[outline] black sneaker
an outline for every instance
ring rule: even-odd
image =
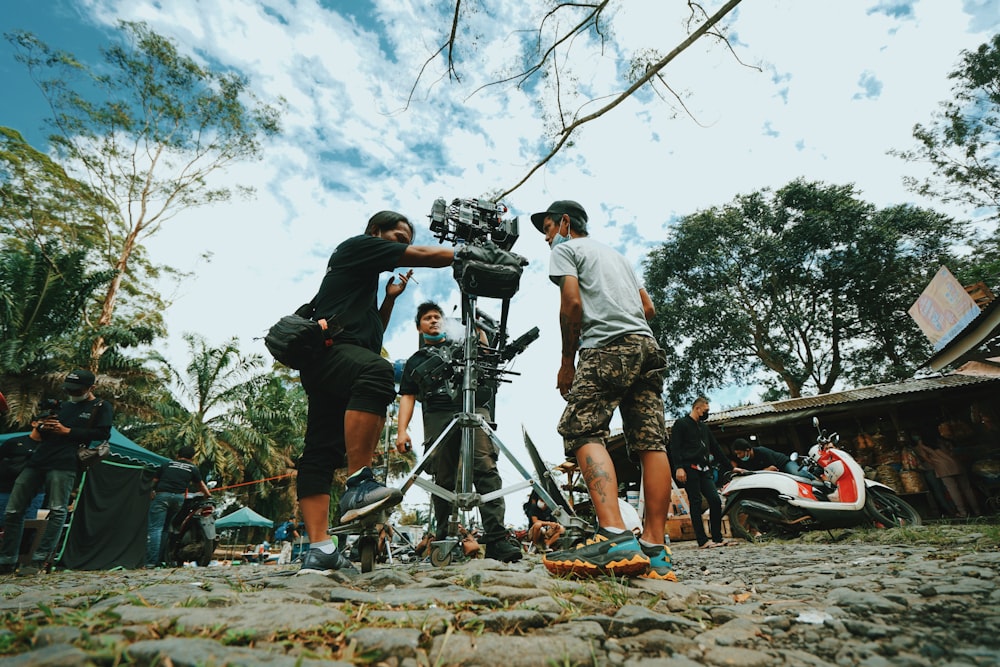
[[[487,544],[484,557],[507,563],[513,563],[521,560],[523,556],[522,550],[512,544],[506,539],[500,539]]]
[[[45,573],[47,570],[45,561],[34,561],[30,564],[20,568],[18,571],[18,576],[32,576],[41,573]]]
[[[326,575],[334,571],[339,571],[346,574],[358,574],[358,570],[353,565],[340,551],[336,550],[329,554],[317,549],[309,549],[303,561],[297,574],[315,573]]]
[[[12,574],[16,571],[17,567],[17,563],[7,563],[3,564],[0,564],[0,575],[7,575]]]
[[[340,523],[347,523],[374,511],[397,505],[402,501],[403,495],[400,490],[386,487],[376,481],[370,468],[365,467],[356,475],[347,480],[346,490],[341,497],[339,507]]]

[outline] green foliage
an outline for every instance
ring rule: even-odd
[[[103,64],[92,68],[71,54],[51,48],[26,31],[17,31],[5,35],[15,48],[17,60],[25,65],[52,109],[50,143],[70,171],[84,174],[96,193],[96,217],[101,223],[104,241],[102,260],[117,272],[103,296],[93,325],[97,331],[91,346],[91,367],[110,348],[101,330],[113,324],[116,308],[121,308],[127,328],[142,323],[156,328],[164,305],[150,285],[168,268],[151,264],[142,245],[170,219],[185,209],[226,201],[235,193],[250,194],[246,189],[214,185],[213,180],[229,163],[260,157],[261,139],[279,132],[279,110],[258,101],[241,75],[210,70],[177,50],[173,42],[152,32],[143,23],[119,23],[120,41],[103,49]]]
[[[960,65],[948,75],[954,82],[951,98],[941,103],[938,111],[928,125],[917,124],[912,132],[919,145],[913,150],[891,152],[908,161],[932,165],[933,177],[926,179],[906,178],[905,183],[916,192],[946,201],[986,208],[994,219],[1000,202],[1000,57],[1000,33],[973,51],[962,51]]]
[[[964,231],[962,226],[936,213],[905,206],[879,210],[857,198],[853,186],[833,186],[797,180],[775,192],[767,190],[737,197],[733,202],[684,217],[676,226],[668,240],[649,254],[646,263],[646,285],[659,315],[650,323],[668,355],[666,404],[681,411],[695,395],[737,383],[762,382],[776,396],[800,396],[803,392],[828,393],[841,381],[855,386],[907,378],[927,356],[923,337],[909,318],[900,314],[914,301],[940,264],[949,262],[948,244]]]
[[[57,243],[45,248],[28,241],[9,245],[0,255],[0,378],[12,411],[7,420],[17,428],[27,424],[39,400],[46,396],[53,397],[53,388],[75,360],[82,315],[93,294],[111,280],[113,271],[93,272],[88,270],[85,248],[65,253]]]

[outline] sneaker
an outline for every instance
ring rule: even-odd
[[[595,576],[606,574],[617,576],[637,576],[646,572],[650,564],[650,559],[643,552],[633,532],[611,533],[601,529],[594,536],[575,548],[544,555],[543,563],[550,573],[558,575]]]
[[[358,570],[353,565],[338,549],[328,554],[319,549],[309,549],[303,561],[297,574],[313,573],[327,575],[334,571],[338,571],[348,574],[358,574]]]
[[[665,545],[647,546],[640,543],[641,550],[650,560],[650,565],[648,571],[638,576],[640,578],[669,581],[677,581],[677,577],[672,567],[672,551]]]
[[[5,575],[12,574],[16,571],[17,567],[17,563],[5,563],[0,565],[0,575]]]
[[[365,467],[355,476],[347,480],[347,488],[341,497],[339,506],[340,522],[347,523],[374,511],[399,504],[402,500],[403,495],[400,490],[386,487],[376,481],[370,468]]]
[[[513,545],[506,539],[502,538],[486,545],[485,557],[493,559],[501,562],[510,563],[520,561],[523,556],[521,549]]]
[[[46,572],[46,565],[45,561],[32,561],[31,564],[21,567],[18,571],[18,576],[32,576],[37,574]]]

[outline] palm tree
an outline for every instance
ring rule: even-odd
[[[162,455],[173,455],[181,446],[190,445],[195,449],[197,460],[224,485],[243,482],[248,474],[272,476],[286,469],[289,459],[280,450],[270,432],[259,429],[261,420],[267,421],[266,411],[254,400],[268,380],[261,370],[264,361],[260,355],[242,355],[236,337],[217,347],[210,347],[203,338],[195,334],[186,334],[184,338],[189,347],[190,361],[182,373],[160,355],[155,356],[164,369],[173,394],[164,397],[156,407],[161,420],[143,437],[144,444],[157,448]]]
[[[8,237],[0,254],[0,383],[10,405],[9,422],[16,426],[26,425],[42,397],[52,397],[63,375],[73,364],[83,327],[83,314],[93,294],[112,279],[113,271],[89,272],[86,249],[64,252],[56,244],[14,243]]]

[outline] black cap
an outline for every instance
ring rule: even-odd
[[[566,214],[585,225],[588,220],[587,214],[583,207],[577,202],[570,200],[557,200],[550,205],[545,211],[537,213],[531,215],[531,220],[538,231],[542,232],[542,226],[546,217],[551,217],[556,218]]]
[[[96,381],[95,375],[88,370],[82,369],[78,369],[69,373],[64,380],[63,387],[64,390],[78,390],[84,388],[88,388],[94,385]]]
[[[739,438],[734,440],[731,447],[735,451],[744,451],[752,449],[752,445],[747,439]]]

